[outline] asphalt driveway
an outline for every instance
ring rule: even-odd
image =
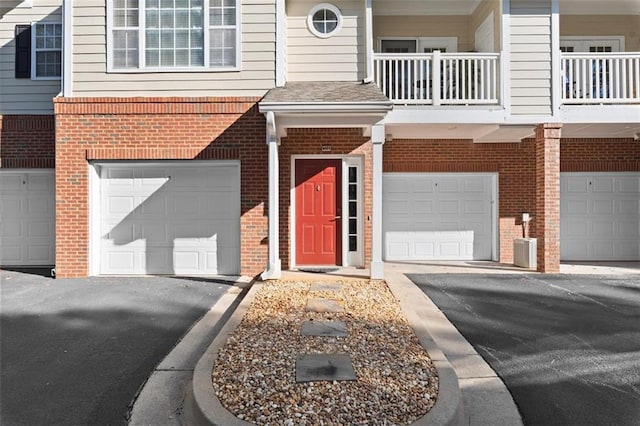
[[[229,283],[166,277],[64,279],[55,280],[34,274],[0,271],[1,308],[0,313],[0,424],[5,425],[123,425],[130,403],[153,369],[197,320],[210,309],[229,287]]]
[[[553,275],[415,274],[407,276],[425,292],[500,376],[510,391],[527,425],[640,425],[640,275],[595,276],[591,275]]]

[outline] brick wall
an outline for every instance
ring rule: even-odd
[[[372,215],[372,145],[369,138],[362,137],[362,129],[337,129],[320,128],[316,129],[289,129],[287,137],[282,138],[279,149],[280,167],[280,255],[283,269],[290,268],[291,226],[291,201],[290,197],[291,183],[291,167],[293,155],[323,155],[322,145],[331,145],[331,155],[346,155],[361,156],[363,160],[364,173],[363,190],[365,195],[364,204],[364,256],[365,264],[367,268],[371,260],[371,223],[365,219]],[[343,250],[348,248],[343,246]]]
[[[53,115],[0,115],[0,167],[5,168],[53,168],[55,153],[55,121]]]
[[[537,271],[542,272],[559,272],[560,268],[560,148],[561,124],[541,124],[536,127],[535,134],[536,158],[536,214],[534,218],[537,228],[536,236],[537,240]]]
[[[480,144],[467,140],[395,140],[384,143],[383,164],[383,172],[415,172],[438,173],[498,173],[498,191],[499,261],[506,263],[513,263],[513,239],[522,236],[522,227],[521,216],[523,212],[528,212],[535,216],[535,144],[533,139],[526,139],[519,143],[490,143]],[[535,223],[530,223],[529,236],[535,236]]]
[[[79,277],[88,275],[88,255],[89,241],[88,160],[140,160],[239,159],[241,163],[241,274],[254,276],[264,269],[267,259],[267,247],[264,242],[268,228],[265,208],[267,197],[267,165],[266,124],[263,115],[258,112],[255,98],[61,98],[55,100],[57,149],[56,154],[56,271],[58,277]]]
[[[625,172],[640,171],[640,142],[631,138],[621,139],[623,138],[575,139],[562,138],[560,145],[561,172]]]

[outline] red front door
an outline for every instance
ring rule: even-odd
[[[296,242],[296,264],[301,265],[341,265],[341,159],[314,159],[312,160],[296,160],[295,166]]]

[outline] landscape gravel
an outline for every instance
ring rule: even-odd
[[[219,352],[212,371],[214,390],[222,405],[241,420],[262,425],[362,425],[367,424],[398,425],[409,424],[425,415],[434,405],[438,391],[438,376],[427,352],[421,345],[405,317],[398,302],[383,281],[355,280],[330,280],[343,286],[343,291],[310,291],[310,285],[316,281],[293,281],[274,281],[264,283],[240,324]],[[295,364],[299,354],[349,354],[358,380],[352,381],[323,381],[296,383]],[[302,336],[300,332],[302,323],[309,320],[316,321],[330,320],[346,322],[348,333],[346,337]],[[340,313],[305,312],[305,306],[310,298],[343,299],[345,310]]]

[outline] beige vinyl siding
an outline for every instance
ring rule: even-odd
[[[467,52],[473,50],[473,46],[472,37],[469,32],[470,24],[470,17],[465,15],[459,15],[433,16],[426,15],[400,16],[375,15],[373,19],[374,47],[376,51],[380,51],[377,41],[382,38],[406,37],[410,38],[429,37],[457,37],[458,45],[458,52]]]
[[[640,52],[640,15],[560,15],[560,33],[561,37],[566,36],[624,36],[625,40],[625,50],[628,52]]]
[[[240,71],[219,72],[214,70],[207,70],[188,72],[107,72],[106,53],[106,8],[104,0],[85,0],[74,2],[73,18],[74,22],[73,55],[73,96],[78,97],[191,96],[261,96],[275,86],[275,0],[242,0],[241,9],[241,62]]]
[[[1,6],[0,11],[0,114],[6,115],[13,114],[34,114],[38,115],[53,114],[52,98],[56,96],[61,91],[61,83],[59,79],[49,80],[15,79],[15,42],[14,33],[16,25],[27,25],[38,21],[56,22],[61,23],[62,19],[61,6],[62,0],[33,0],[32,7],[13,7],[14,2],[9,2],[12,7]]]
[[[551,18],[549,14],[531,14],[527,11],[512,15],[510,32],[511,68],[510,82],[511,86],[511,106],[513,115],[551,115]]]
[[[470,18],[470,26],[469,37],[471,46],[475,46],[475,33],[479,26],[481,25],[491,12],[493,12],[494,49],[493,52],[500,52],[501,30],[501,4],[499,0],[483,0],[473,12]]]
[[[365,58],[365,37],[364,2],[359,0],[343,0],[330,2],[339,9],[342,15],[342,26],[338,33],[328,38],[318,38],[307,28],[307,17],[310,10],[321,2],[305,0],[294,0],[286,4],[287,22],[287,34],[286,38],[287,50],[287,81],[355,81],[364,78],[366,73]]]

